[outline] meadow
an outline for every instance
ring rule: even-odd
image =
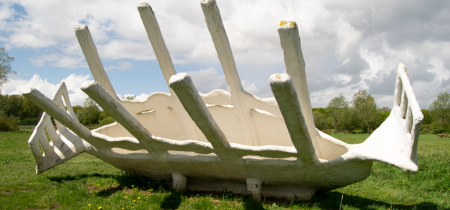
[[[408,173],[387,164],[375,162],[370,176],[364,181],[335,190],[319,193],[310,201],[286,201],[269,198],[263,198],[262,203],[258,203],[244,195],[236,195],[231,192],[209,193],[196,193],[192,192],[178,193],[171,191],[169,183],[126,174],[94,157],[84,153],[40,175],[35,175],[35,161],[27,145],[27,140],[31,134],[31,130],[11,132],[0,132],[0,209],[341,209],[450,209],[450,139],[439,139],[437,135],[425,134],[420,136],[418,149],[419,163],[419,171],[416,175]],[[338,134],[333,136],[348,143],[361,143],[369,136],[367,134]]]

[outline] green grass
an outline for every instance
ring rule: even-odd
[[[213,194],[187,192],[183,194],[170,191],[169,183],[140,177],[133,177],[87,154],[82,154],[40,175],[35,175],[35,162],[27,144],[31,131],[22,131],[20,132],[0,132],[0,209],[99,209],[134,209],[210,209],[339,209],[342,197],[342,209],[390,209],[392,204],[393,209],[450,209],[450,139],[440,139],[435,135],[421,135],[418,148],[419,162],[419,171],[416,175],[410,174],[387,164],[375,162],[373,167],[372,174],[364,181],[331,191],[318,193],[310,202],[287,202],[268,198],[264,198],[261,204],[255,202],[248,197],[225,192]],[[349,143],[360,143],[369,136],[365,134],[338,134],[333,136]]]
[[[36,125],[19,125],[19,130],[33,130],[35,126]]]

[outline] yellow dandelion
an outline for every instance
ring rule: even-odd
[[[88,204],[88,206],[91,206],[91,204]]]
[[[136,200],[133,200],[133,202],[136,202]]]
[[[102,209],[101,205],[99,208],[98,206],[98,209]]]
[[[123,198],[127,198],[127,196],[126,196]]]
[[[140,197],[137,198],[140,199]]]

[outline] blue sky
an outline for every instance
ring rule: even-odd
[[[293,20],[298,23],[307,72],[308,82],[313,107],[325,107],[332,98],[342,93],[349,101],[358,90],[366,90],[376,98],[379,107],[392,106],[396,68],[401,61],[405,64],[415,93],[421,107],[426,109],[441,91],[450,91],[450,27],[448,23],[450,14],[448,1],[435,1],[431,4],[425,1],[370,1],[358,2],[346,0],[327,1],[277,0],[217,0],[244,88],[249,92],[261,97],[272,97],[267,78],[272,74],[284,72],[285,68],[276,27],[280,20]],[[84,81],[93,79],[87,66],[73,30],[76,25],[87,24],[99,51],[103,65],[118,95],[134,94],[142,98],[156,91],[168,91],[136,7],[142,1],[103,1],[11,0],[1,0],[0,5],[0,45],[6,48],[10,56],[17,58],[11,65],[18,75],[11,76],[10,82],[3,85],[1,94],[19,94],[24,88],[35,87],[51,98],[61,81],[65,81],[68,86],[72,103],[81,104],[86,97],[79,88]],[[189,72],[200,92],[208,92],[217,88],[228,89],[200,7],[199,0],[186,1],[168,0],[164,1],[148,1],[154,10],[167,46],[174,62],[177,72]]]

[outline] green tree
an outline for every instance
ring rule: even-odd
[[[315,111],[319,112],[323,114],[327,117],[326,108],[312,108],[312,112],[316,112]]]
[[[107,112],[103,110],[103,111],[100,112],[98,116],[98,120],[99,122],[104,119],[107,118],[111,117]]]
[[[98,116],[100,112],[98,106],[95,101],[90,98],[88,98],[84,101],[83,105],[84,107],[82,110],[82,115],[81,115],[83,120],[82,123],[84,124],[88,124],[90,130],[91,128],[91,124],[96,124],[98,119]]]
[[[78,110],[82,110],[83,108],[83,107],[79,105],[76,105],[72,107],[72,108],[75,114],[76,113],[77,113]]]
[[[108,117],[106,118],[105,118],[99,121],[99,126],[102,126],[110,124],[115,122],[115,121],[112,117]]]
[[[328,128],[327,124],[326,116],[322,113],[318,111],[313,111],[313,115],[314,121],[316,128],[323,131],[327,129]]]
[[[433,117],[436,120],[440,123],[445,127],[449,123],[450,111],[450,94],[446,92],[442,92],[438,94],[437,99],[433,101],[430,105],[430,113]]]
[[[83,107],[79,105],[76,105],[72,107],[73,110],[76,116],[76,117],[80,123],[82,123],[82,119]]]
[[[376,104],[374,98],[364,90],[362,92],[361,90],[354,94],[352,103],[353,107],[356,111],[356,116],[357,114],[358,118],[364,127],[367,127],[367,133],[370,134],[370,124],[375,122],[378,116],[377,113]]]
[[[5,115],[4,111],[5,113],[5,107],[8,99],[8,95],[2,95],[0,92],[0,116],[4,116]]]
[[[339,124],[344,116],[344,112],[345,114],[347,107],[348,109],[348,103],[345,98],[341,93],[339,96],[332,99],[329,103],[326,110],[329,116],[331,117],[332,121],[332,126],[333,124],[335,134],[336,134],[339,127]]]
[[[22,107],[22,111],[19,117],[20,119],[20,125],[37,125],[37,124],[39,121],[41,114],[42,116],[43,111],[33,103],[26,98],[22,96],[23,100]]]
[[[24,101],[24,97],[20,95],[6,95],[1,98],[3,98],[2,100],[3,102],[1,107],[0,108],[1,109],[0,112],[4,115],[8,117],[13,117],[18,118],[22,115],[23,109],[22,111],[22,106]]]
[[[382,123],[389,117],[390,113],[391,112],[387,112],[382,110],[377,110],[378,116],[379,114],[380,124]]]
[[[433,118],[429,110],[425,109],[420,110],[422,111],[424,118],[422,122],[422,126],[423,125],[431,124],[433,122]]]
[[[43,111],[33,103],[26,98],[23,97],[22,110],[22,114],[20,117],[21,119],[30,118],[35,118],[40,117]]]
[[[136,98],[136,95],[125,95],[123,98],[123,99],[132,100]]]
[[[14,61],[14,57],[9,57],[8,53],[4,50],[6,49],[2,47],[0,47],[0,87],[9,80],[8,79],[9,74],[15,74],[16,72],[11,69],[10,63]]]
[[[347,132],[353,133],[354,130],[359,130],[358,117],[356,113],[356,110],[352,107],[348,107],[350,108],[346,109],[341,120],[341,128],[345,131],[349,131]]]

